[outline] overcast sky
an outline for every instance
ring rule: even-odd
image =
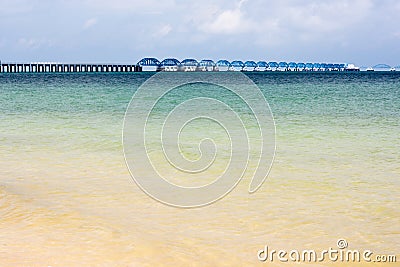
[[[357,0],[311,1],[291,0],[281,1],[253,0],[242,1],[228,0],[53,0],[0,0],[0,59],[4,62],[54,61],[61,62],[97,62],[136,63],[141,57],[155,57],[162,59],[167,57],[205,59],[288,61],[337,62],[355,63],[360,66],[369,66],[384,62],[393,66],[400,65],[400,0]]]

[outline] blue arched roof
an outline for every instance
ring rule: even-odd
[[[392,67],[386,64],[378,64],[372,67],[375,69],[376,68],[380,69],[379,68],[383,69],[387,68],[391,68]]]
[[[159,60],[155,58],[144,58],[140,60],[137,64],[141,66],[159,66],[160,64]]]
[[[181,62],[174,58],[166,58],[161,62],[155,58],[142,58],[137,64],[141,66],[177,66],[181,65],[188,66],[204,66],[208,67],[218,65],[216,66],[239,67],[264,67],[279,68],[277,67],[285,68],[289,67],[302,69],[307,68],[311,69],[314,68],[337,69],[341,69],[345,68],[348,64],[316,63],[307,62],[306,64],[301,62],[298,63],[294,62],[286,63],[288,62],[269,62],[261,61],[257,62],[251,61],[247,61],[244,63],[241,61],[236,61],[230,62],[226,60],[220,60],[216,63],[212,60],[202,60],[199,62],[193,58],[185,59]],[[390,69],[391,66],[384,64],[378,64],[372,67],[375,69]],[[400,68],[400,66],[396,66],[395,68]]]
[[[231,64],[231,66],[236,67],[244,67],[244,63],[241,61],[232,61]]]
[[[258,61],[257,64],[258,67],[268,68],[269,66],[267,62],[263,61]]]
[[[280,65],[276,62],[269,62],[268,65],[272,68],[278,68],[279,66]]]
[[[186,66],[197,66],[198,64],[197,60],[193,59],[184,59],[181,63],[181,65]]]
[[[180,64],[179,60],[178,60],[174,58],[166,58],[168,59],[164,59],[160,64],[163,66],[176,66],[180,65]]]
[[[314,68],[314,64],[309,62],[305,64],[305,67],[308,68]]]
[[[288,67],[288,63],[286,62],[279,62],[279,67],[283,67],[284,68]]]
[[[297,63],[297,67],[301,69],[304,69],[306,66],[306,64],[302,62],[298,62],[300,63]]]
[[[221,66],[230,67],[231,66],[230,62],[226,60],[220,60],[219,61],[218,60],[216,64],[217,66]]]
[[[254,61],[247,61],[244,63],[245,67],[255,67],[253,68],[257,67],[257,65]]]
[[[204,59],[200,61],[199,64],[201,66],[215,66],[215,65],[214,61],[210,60],[206,60]]]

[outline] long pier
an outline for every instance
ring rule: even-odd
[[[76,64],[54,63],[0,63],[0,73],[86,73],[109,72],[137,72],[142,71],[142,67],[138,65],[128,64]]]
[[[161,61],[155,58],[143,58],[136,64],[72,64],[47,62],[35,63],[2,63],[0,60],[0,73],[104,73],[110,72],[112,73],[121,72],[126,73],[146,71],[215,71],[315,71],[319,72],[324,71],[360,71],[360,68],[353,64],[341,63],[316,63],[288,62],[244,61],[246,62],[236,60],[231,62],[224,60],[215,61],[208,59],[204,59],[200,61],[191,58],[180,61],[174,58],[168,58]],[[366,71],[395,71],[400,69],[400,66],[394,67],[384,64],[378,64],[371,68],[367,68]]]

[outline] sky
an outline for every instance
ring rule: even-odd
[[[127,63],[137,63],[142,57],[155,57],[161,60],[165,58],[172,57],[182,60],[186,58],[205,59],[249,60],[312,62],[353,63],[359,66],[372,66],[379,63],[385,63],[394,66],[400,65],[400,0],[354,0],[316,1],[286,0],[275,1],[261,0],[89,0],[0,0],[0,61],[5,62]]]

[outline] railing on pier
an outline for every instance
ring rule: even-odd
[[[138,72],[142,71],[142,67],[138,65],[124,64],[74,64],[52,63],[31,63],[27,64],[15,63],[2,63],[0,66],[0,72],[5,73],[85,73],[108,72]]]

